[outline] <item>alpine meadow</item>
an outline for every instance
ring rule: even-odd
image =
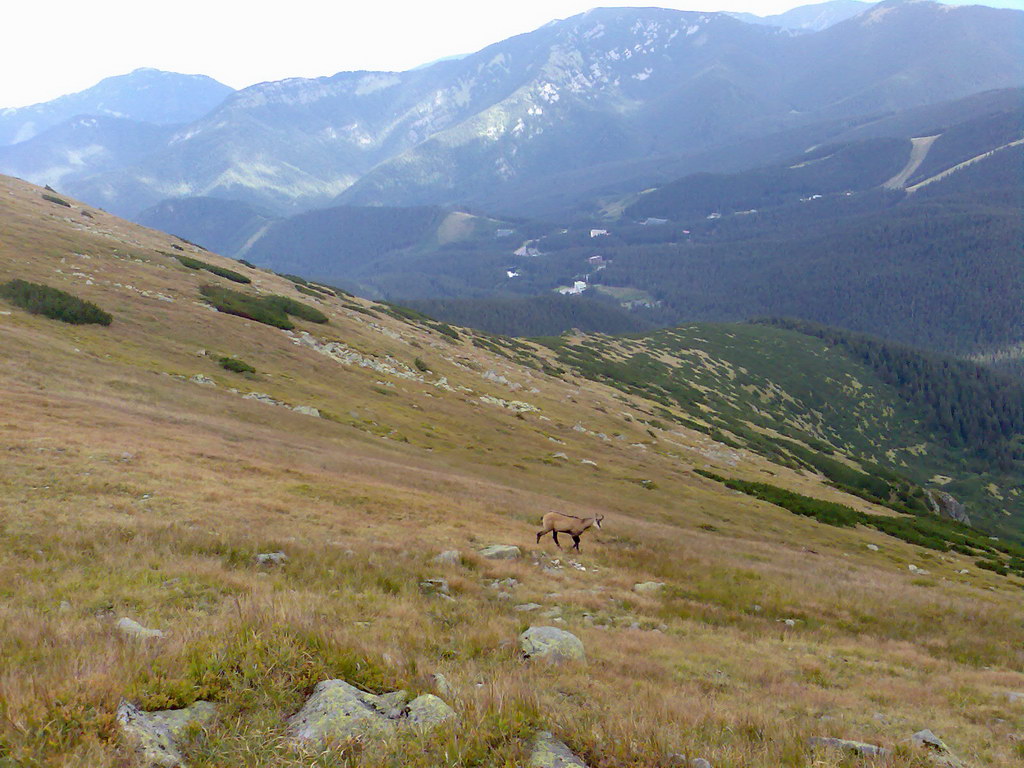
[[[867,768],[1010,768],[1024,764],[1024,10],[910,0],[832,1],[773,14],[621,7],[594,9],[406,72],[348,72],[231,88],[210,77],[139,68],[58,99],[0,113],[0,768]],[[224,55],[247,43],[225,31]],[[438,19],[465,24],[439,0]]]

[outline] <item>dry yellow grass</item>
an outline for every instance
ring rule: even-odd
[[[808,750],[809,736],[841,736],[897,748],[895,767],[927,764],[902,743],[914,731],[929,726],[976,766],[1013,766],[1023,758],[1024,705],[1010,703],[1005,692],[1024,690],[1024,644],[1019,581],[978,572],[960,556],[928,552],[872,531],[833,529],[732,492],[691,473],[696,465],[754,480],[770,469],[778,485],[860,505],[815,479],[741,452],[726,460],[705,436],[681,430],[652,439],[622,396],[591,383],[558,381],[417,325],[324,303],[332,324],[302,328],[383,360],[426,360],[433,371],[424,383],[338,362],[296,344],[288,333],[201,307],[197,287],[217,279],[186,270],[161,253],[183,244],[95,212],[93,220],[43,201],[34,187],[7,179],[0,183],[0,282],[14,276],[51,284],[97,303],[116,317],[110,328],[70,327],[0,304],[0,363],[0,766],[104,766],[129,764],[112,715],[122,695],[157,709],[209,698],[221,704],[218,719],[185,745],[192,766],[379,765],[522,765],[531,733],[552,729],[593,767],[669,765],[668,753],[707,757],[715,767],[855,765],[851,757]],[[314,757],[288,746],[283,724],[319,680],[336,675],[373,690],[426,690],[433,671],[451,680],[461,724],[428,737],[339,748]],[[513,641],[528,624],[554,621],[513,607],[532,600],[554,610],[587,647],[588,664],[558,669],[518,660]],[[533,544],[537,521],[548,510],[607,514],[604,530],[587,532],[578,557]],[[166,638],[139,643],[118,636],[112,622],[121,615],[164,630]],[[528,556],[512,564],[482,560],[473,550],[493,542],[519,544]],[[331,418],[317,419],[242,398],[249,390],[320,409]],[[255,379],[226,372],[196,349],[243,358],[259,370]],[[246,270],[260,290],[302,297],[277,276]],[[541,411],[522,415],[480,401],[481,394],[531,402]],[[447,577],[455,603],[421,593],[421,579]],[[282,568],[259,568],[253,555],[282,548],[290,559]],[[438,566],[430,558],[449,547],[465,553],[462,566]],[[667,582],[661,595],[638,595],[632,584],[652,579]],[[507,600],[488,584],[509,576],[519,581]],[[481,376],[490,369],[522,385],[516,392]],[[216,388],[189,382],[195,373],[213,378]],[[908,572],[909,562],[928,568],[925,578]],[[445,375],[452,389],[431,385]]]

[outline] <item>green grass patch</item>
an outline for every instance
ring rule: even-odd
[[[169,254],[174,256],[182,265],[189,269],[196,270],[204,270],[216,275],[238,283],[247,284],[251,283],[251,279],[246,276],[232,270],[210,264],[188,256],[177,254]]]
[[[221,357],[218,362],[224,369],[238,373],[250,373],[254,374],[256,370],[253,366],[239,359],[231,357]]]
[[[78,298],[64,291],[41,284],[16,279],[0,285],[0,298],[3,298],[33,314],[38,314],[70,324],[97,324],[109,327],[112,321],[112,316],[92,303]]]
[[[211,285],[205,285],[200,288],[201,294],[219,311],[249,319],[286,330],[292,330],[295,326],[290,316],[316,323],[323,324],[328,322],[327,316],[314,308],[287,297],[275,295],[259,297]]]

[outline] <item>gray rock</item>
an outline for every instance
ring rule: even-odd
[[[433,562],[438,564],[455,565],[461,565],[461,553],[457,550],[450,550],[442,552],[433,558]]]
[[[256,555],[256,562],[261,565],[282,565],[288,561],[288,556],[282,551],[276,551],[278,552],[260,553]]]
[[[696,758],[690,761],[690,768],[712,768],[710,762],[703,758]]]
[[[930,730],[924,729],[913,734],[910,738],[910,742],[915,746],[925,750],[929,753],[933,763],[944,768],[963,768],[964,764],[960,760],[945,743]]]
[[[177,743],[186,728],[193,724],[203,725],[216,714],[216,706],[209,702],[198,702],[185,709],[145,712],[126,700],[122,700],[118,706],[116,717],[127,742],[135,753],[142,767],[178,768],[186,766]]]
[[[1010,703],[1024,703],[1024,692],[1007,692],[1006,695],[1007,701]]]
[[[647,582],[638,583],[633,586],[633,591],[640,593],[644,593],[653,594],[662,591],[666,586],[664,582],[649,581]]]
[[[872,551],[876,552],[880,550],[879,546],[875,544],[871,543],[867,543],[866,546],[870,551]]]
[[[813,737],[808,740],[810,747],[826,747],[854,753],[864,756],[888,758],[892,755],[892,751],[886,748],[862,742],[851,740],[829,737]]]
[[[58,606],[58,611],[62,613],[66,613],[71,611],[72,607],[69,601],[63,599]]]
[[[435,687],[438,693],[447,698],[453,698],[455,693],[453,688],[444,674],[438,672],[431,675]]]
[[[116,629],[125,634],[139,639],[162,638],[165,634],[157,629],[147,628],[132,619],[125,617],[121,617],[115,624]]]
[[[455,711],[440,698],[432,694],[422,694],[409,704],[407,712],[407,719],[410,724],[422,730],[429,730],[457,717]]]
[[[587,768],[586,764],[570,751],[568,747],[549,732],[541,731],[536,734],[531,751],[528,764],[529,768]]]
[[[197,374],[190,377],[189,381],[202,386],[215,387],[216,383],[210,378],[201,374]]]
[[[690,768],[712,768],[710,762],[703,758],[698,758],[688,759],[685,755],[677,753],[672,753],[667,756],[670,765],[674,766]]]
[[[558,628],[549,626],[534,626],[523,632],[519,637],[519,646],[526,658],[532,660],[538,659],[550,662],[581,661],[585,660],[585,653],[583,644],[574,634]]]
[[[929,505],[934,514],[952,519],[971,527],[971,522],[965,506],[948,493],[944,491],[927,490],[926,494]]]
[[[479,550],[479,554],[483,557],[488,559],[503,560],[515,560],[522,558],[522,553],[519,547],[514,545],[508,545],[494,544]]]
[[[321,417],[320,411],[314,407],[306,405],[298,405],[291,408],[294,412],[317,418]]]
[[[297,741],[319,745],[326,741],[344,741],[390,735],[403,727],[414,727],[421,730],[428,730],[456,717],[455,711],[439,698],[431,694],[421,695],[406,706],[407,694],[403,691],[374,695],[360,690],[341,680],[325,680],[316,686],[313,693],[300,710],[288,722],[288,732]]]

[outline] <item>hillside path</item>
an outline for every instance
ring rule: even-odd
[[[903,189],[907,181],[924,161],[933,143],[941,134],[931,136],[912,138],[912,149],[906,165],[901,171],[885,182],[882,186],[887,189]]]
[[[1019,145],[1024,144],[1024,138],[1022,138],[994,148],[953,166],[905,189],[909,193],[915,192],[918,189],[934,182],[939,181],[951,175],[956,172],[987,158],[1002,150]]]

